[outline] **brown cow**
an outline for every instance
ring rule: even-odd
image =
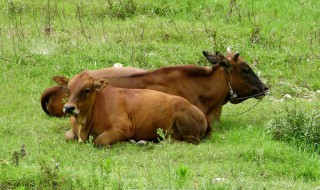
[[[44,91],[41,96],[40,100],[42,108],[45,113],[50,116],[61,117],[66,116],[66,115],[63,111],[63,106],[67,97],[67,89],[62,87],[58,85],[49,88]],[[145,72],[145,70],[131,67],[122,67],[118,68],[106,68],[98,70],[94,70],[90,71],[90,74],[95,77],[98,78],[118,77],[125,76],[136,73]],[[56,81],[54,76],[53,80]]]
[[[234,53],[228,48],[226,56],[218,52],[214,53],[203,52],[204,55],[213,66],[209,67],[203,67],[194,65],[190,65],[163,67],[152,71],[141,74],[134,74],[127,77],[113,78],[109,78],[110,85],[123,88],[130,88],[151,89],[183,97],[199,108],[203,112],[210,123],[218,123],[220,120],[222,106],[229,101],[234,104],[236,104],[250,98],[262,98],[268,92],[268,88],[264,85],[245,61],[239,55],[239,53]]]
[[[158,138],[157,129],[163,129],[173,140],[186,141],[195,144],[199,143],[209,129],[206,119],[200,109],[194,106],[184,98],[156,91],[144,89],[126,89],[113,87],[109,85],[106,79],[95,79],[86,71],[76,75],[71,81],[64,77],[57,78],[60,84],[66,86],[69,92],[68,100],[64,107],[64,111],[69,114],[73,115],[77,125],[77,129],[76,133],[79,138],[79,142],[86,141],[91,134],[93,138],[94,145],[110,145],[114,143],[131,139],[136,140],[152,140]]]
[[[163,67],[152,71],[139,74],[135,74],[126,77],[112,78],[108,78],[110,85],[111,85],[123,88],[130,88],[151,89],[183,97],[196,106],[203,112],[210,123],[218,123],[220,120],[222,106],[229,101],[234,104],[236,104],[250,98],[255,98],[260,99],[265,96],[268,91],[268,87],[265,86],[249,66],[239,55],[239,53],[232,53],[229,47],[228,49],[228,54],[225,56],[219,52],[213,53],[203,52],[204,55],[213,66],[211,67],[203,67],[194,65],[190,65]]]

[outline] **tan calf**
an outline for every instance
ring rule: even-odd
[[[157,129],[163,129],[173,139],[181,141],[186,141],[197,145],[203,137],[210,131],[205,117],[201,110],[193,105],[182,97],[171,95],[156,91],[144,89],[126,89],[113,87],[109,85],[106,79],[95,79],[88,74],[87,71],[77,75],[69,82],[67,78],[59,77],[60,85],[66,86],[69,92],[68,102],[64,106],[65,112],[74,116],[70,121],[73,126],[73,130],[66,133],[66,139],[70,139],[74,131],[79,138],[79,141],[86,141],[91,134],[93,138],[94,145],[109,145],[130,139],[139,140],[153,140],[158,138]]]

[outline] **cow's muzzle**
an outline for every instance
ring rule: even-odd
[[[66,105],[68,104],[64,105],[63,112],[68,114],[72,114],[73,115],[78,114],[76,110],[76,107],[73,105]]]
[[[268,94],[269,94],[269,87],[265,86],[264,87],[263,92],[260,93],[256,96],[254,97],[257,99],[261,99]]]

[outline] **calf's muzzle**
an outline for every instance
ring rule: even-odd
[[[73,114],[75,109],[75,106],[71,105],[66,105],[68,104],[64,105],[63,111],[66,113],[71,114]]]

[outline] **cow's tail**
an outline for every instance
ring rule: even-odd
[[[55,88],[52,87],[47,89],[42,93],[40,101],[41,102],[41,106],[43,110],[47,115],[51,116],[50,112],[47,110],[47,106],[49,102],[50,97],[52,94]]]

